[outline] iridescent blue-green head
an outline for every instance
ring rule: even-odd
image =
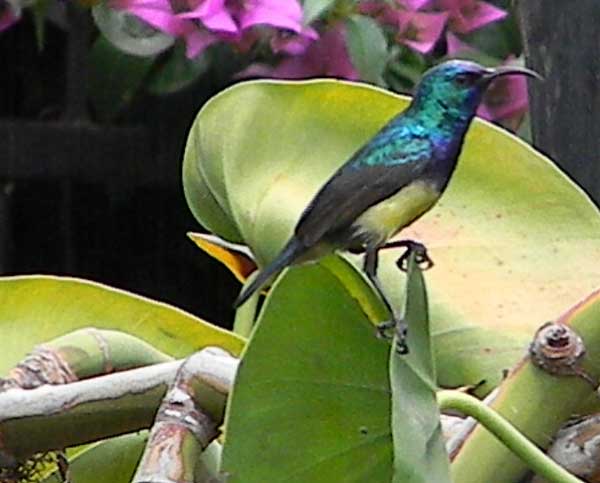
[[[486,68],[474,62],[462,60],[450,60],[437,65],[426,72],[417,87],[411,108],[425,115],[437,120],[459,120],[470,121],[474,115],[482,99],[484,93],[494,79],[506,75],[523,75],[540,78],[537,73],[525,68],[514,66],[504,66],[496,68]]]

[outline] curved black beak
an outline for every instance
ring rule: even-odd
[[[500,66],[500,67],[488,69],[486,73],[483,75],[481,80],[484,82],[490,82],[496,78],[501,76],[510,75],[523,75],[540,80],[544,80],[544,78],[538,73],[530,69],[524,67],[514,66]]]

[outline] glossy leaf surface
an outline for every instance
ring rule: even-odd
[[[388,375],[389,344],[376,338],[370,320],[346,287],[345,283],[324,266],[313,265],[289,271],[276,283],[261,313],[259,321],[240,367],[226,416],[226,435],[222,465],[230,483],[240,482],[247,483],[271,481],[304,482],[389,482],[392,474],[392,449],[390,423],[390,393]],[[362,279],[355,273],[355,283],[362,284]]]
[[[319,264],[288,271],[276,282],[259,318],[258,325],[246,350],[230,401],[226,421],[226,439],[222,469],[232,482],[286,481],[295,482],[389,482],[395,469],[395,481],[423,481],[425,475],[448,476],[448,462],[439,430],[439,416],[434,391],[435,387],[423,281],[419,272],[412,273],[407,314],[411,328],[409,339],[411,353],[407,358],[393,354],[392,371],[395,387],[392,397],[389,379],[389,344],[376,338],[371,323],[380,316],[381,305],[355,297],[365,290],[365,281],[348,263],[338,257],[330,257]],[[395,463],[392,467],[392,417],[396,440]]]
[[[151,344],[156,348],[175,357],[183,357],[206,346],[219,346],[235,354],[239,353],[243,345],[242,339],[177,308],[123,291],[98,284],[77,279],[46,276],[0,277],[0,329],[5,340],[10,341],[0,355],[0,374],[4,374],[28,353],[34,346],[79,328],[90,327],[121,330],[136,336]]]

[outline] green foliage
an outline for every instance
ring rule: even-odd
[[[92,103],[98,117],[103,120],[114,120],[137,93],[140,86],[149,73],[156,60],[156,56],[141,57],[128,54],[114,47],[104,36],[100,35],[94,43],[90,53],[90,72],[89,92]]]
[[[392,451],[390,421],[390,391],[387,370],[389,344],[375,338],[371,321],[352,294],[358,285],[365,289],[367,283],[349,266],[342,278],[323,265],[312,265],[288,271],[276,284],[264,307],[238,373],[226,416],[226,436],[221,469],[229,475],[228,481],[246,483],[272,481],[307,482],[353,481],[357,482],[390,481],[392,473]],[[347,264],[339,259],[329,259],[329,264]]]
[[[172,306],[102,285],[77,279],[46,276],[0,277],[0,329],[4,337],[11,341],[0,354],[0,374],[4,374],[15,365],[36,345],[83,327],[93,327],[119,330],[136,336],[173,357],[183,357],[207,346],[219,346],[235,354],[239,353],[244,344],[243,339]]]
[[[308,25],[309,24],[333,8],[337,0],[304,0],[303,5],[303,11],[304,23]]]
[[[143,448],[147,438],[147,431],[134,434],[129,434],[92,444],[69,453],[70,471],[74,483],[97,483],[101,482],[120,483],[129,483],[134,475],[138,461],[142,454]],[[60,476],[56,472],[41,481],[43,483],[62,483]]]
[[[193,59],[188,59],[185,54],[185,50],[184,46],[179,44],[160,61],[154,67],[153,71],[148,80],[146,88],[150,93],[158,95],[164,95],[176,92],[190,85],[201,76],[207,73],[211,59],[209,50],[203,53],[203,54]]]
[[[35,28],[35,32],[37,47],[40,52],[43,50],[45,42],[45,19],[48,9],[50,5],[49,0],[37,0],[31,5],[32,9],[33,19]]]
[[[352,15],[346,21],[348,50],[353,64],[359,72],[362,79],[367,82],[379,85],[386,85],[382,77],[388,58],[388,52],[387,41],[379,24],[371,18],[361,15]]]
[[[390,369],[390,377],[392,392],[392,426],[394,446],[394,483],[451,483],[449,463],[441,428],[439,410],[436,399],[436,378],[428,316],[427,297],[423,275],[415,264],[413,255],[410,261],[407,282],[405,306],[403,316],[404,321],[409,325],[408,341],[410,350],[409,354],[402,356],[391,350]]]

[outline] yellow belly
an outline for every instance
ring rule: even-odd
[[[391,197],[367,209],[356,221],[353,225],[358,231],[369,235],[370,239],[378,240],[379,243],[383,243],[403,228],[407,226],[431,208],[442,194],[431,184],[425,181],[417,181],[408,185]]]

